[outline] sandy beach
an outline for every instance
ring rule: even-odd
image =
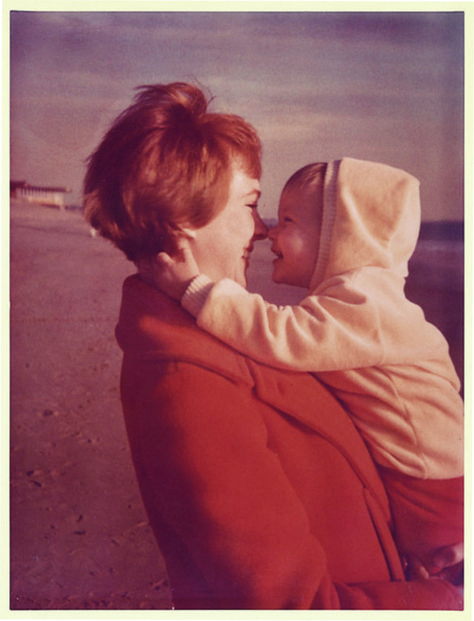
[[[122,281],[134,269],[117,250],[100,238],[92,238],[87,225],[79,214],[36,206],[13,204],[11,210],[11,606],[15,609],[161,609],[169,607],[169,594],[163,562],[147,522],[135,480],[122,418],[118,389],[120,353],[114,338]]]
[[[18,203],[11,204],[11,609],[166,609],[171,606],[164,564],[147,521],[134,476],[122,417],[118,388],[121,355],[114,336],[123,279],[135,269],[108,242],[92,236],[80,213]],[[436,267],[425,252],[415,264],[409,286],[410,295],[424,305],[428,317],[446,333],[459,374],[463,366],[462,264],[451,261],[447,275],[448,262],[435,256]],[[292,302],[300,298],[303,292],[279,288],[269,282],[270,267],[266,248],[258,243],[250,273],[250,289],[259,289],[273,301]]]

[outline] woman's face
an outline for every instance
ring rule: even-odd
[[[240,168],[234,166],[234,172],[231,179],[228,199],[225,206],[214,219],[205,226],[193,231],[190,243],[193,254],[201,272],[206,275],[214,281],[224,278],[232,279],[241,285],[246,286],[246,274],[254,240],[266,238],[267,229],[257,212],[257,204],[260,194],[260,184],[258,180],[250,177]]]

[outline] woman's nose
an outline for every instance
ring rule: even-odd
[[[256,209],[253,211],[254,219],[254,231],[253,240],[262,240],[266,238],[268,234],[268,229],[261,218]]]

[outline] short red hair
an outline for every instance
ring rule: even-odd
[[[200,228],[213,219],[226,203],[231,178],[232,164],[236,159],[250,177],[261,178],[261,145],[255,129],[240,116],[208,112],[208,102],[203,92],[195,86],[184,83],[140,87],[134,101],[115,121],[89,159],[84,184],[84,213],[87,220],[100,234],[113,242],[131,261],[154,256],[162,249],[170,231],[182,226]]]

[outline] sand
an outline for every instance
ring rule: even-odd
[[[134,268],[117,250],[100,238],[92,238],[88,227],[80,215],[44,207],[12,204],[11,212],[11,609],[161,609],[170,607],[164,564],[146,519],[132,467],[120,406],[118,383],[121,356],[114,337],[122,281]]]
[[[80,214],[14,202],[11,209],[11,609],[166,609],[171,606],[164,564],[148,524],[137,487],[121,413],[118,385],[121,355],[114,338],[122,280],[135,269],[117,250],[101,238],[93,238]],[[413,295],[425,304],[432,320],[440,322],[447,329],[458,368],[462,371],[462,292],[458,286],[448,294],[429,277],[434,265],[419,260],[410,286]],[[272,301],[291,302],[300,298],[303,292],[270,284],[270,267],[264,245],[257,244],[250,275],[250,289],[261,289]]]

